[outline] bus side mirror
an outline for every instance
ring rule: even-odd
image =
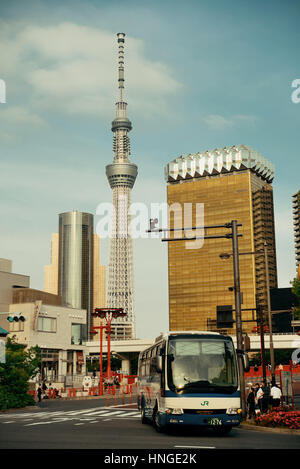
[[[237,348],[237,352],[238,356],[242,358],[242,360],[244,372],[249,372],[250,370],[250,364],[248,354],[243,350],[238,350]]]
[[[163,360],[162,362],[163,357],[161,356],[156,356],[156,371],[159,373],[161,373],[163,368]]]

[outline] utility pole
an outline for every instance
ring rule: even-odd
[[[260,306],[257,312],[258,312],[257,324],[259,329],[261,346],[261,362],[263,377],[263,381],[266,382],[266,374],[265,355],[265,351],[264,332],[264,326],[263,313],[261,309],[261,307]]]
[[[272,317],[271,308],[270,293],[269,272],[268,258],[267,245],[266,240],[264,243],[264,255],[265,261],[266,279],[267,301],[268,323],[269,321],[269,331],[270,353],[271,367],[272,385],[276,384],[275,383],[275,369],[274,350],[272,332]]]
[[[244,372],[241,351],[243,348],[242,325],[241,312],[241,301],[240,280],[239,259],[238,236],[238,224],[236,220],[232,220],[231,224],[232,230],[232,238],[233,260],[234,283],[235,297],[236,323],[236,333],[237,343],[238,357],[238,361],[240,380],[240,388],[243,417],[247,416],[246,415],[245,388]]]

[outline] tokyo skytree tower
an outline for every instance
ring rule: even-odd
[[[114,160],[112,164],[106,165],[106,173],[112,192],[113,205],[114,209],[112,219],[112,224],[110,246],[109,273],[107,299],[107,308],[123,308],[128,315],[124,318],[120,318],[113,321],[111,339],[116,340],[135,338],[134,297],[133,280],[132,240],[129,231],[130,220],[129,209],[131,201],[131,190],[134,185],[137,174],[137,166],[130,162],[130,142],[128,134],[132,127],[126,111],[127,103],[123,100],[124,82],[124,51],[125,33],[117,33],[118,43],[118,76],[119,100],[116,104],[116,116],[112,123]]]

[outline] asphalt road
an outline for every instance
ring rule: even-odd
[[[175,451],[197,451],[205,449],[300,449],[300,435],[269,433],[265,431],[253,431],[240,427],[235,429],[227,436],[215,436],[209,431],[198,431],[194,428],[190,429],[177,428],[162,434],[157,433],[151,425],[141,425],[139,414],[135,404],[114,406],[107,407],[106,400],[94,399],[96,400],[68,401],[61,400],[45,401],[38,406],[19,410],[11,410],[0,414],[0,449],[102,449],[108,455],[112,453],[108,450],[163,449]]]

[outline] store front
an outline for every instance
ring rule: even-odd
[[[41,374],[42,380],[50,381],[55,381],[58,379],[59,365],[59,350],[55,349],[42,349],[41,352]]]

